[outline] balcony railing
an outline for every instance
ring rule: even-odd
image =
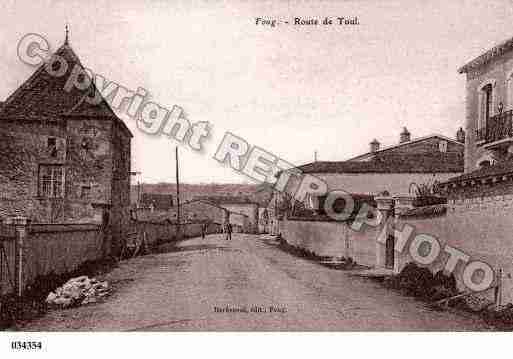
[[[509,138],[513,138],[513,129],[512,125],[513,115],[513,110],[509,110],[502,113],[489,118],[487,122],[487,128],[476,129],[476,137],[477,141],[485,141],[485,143],[490,143],[498,141],[504,139]]]

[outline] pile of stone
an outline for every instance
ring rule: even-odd
[[[464,302],[467,307],[472,311],[477,312],[484,310],[491,306],[494,302],[484,297],[473,295],[469,295],[464,298]]]
[[[109,294],[110,290],[108,282],[101,282],[94,278],[90,279],[88,276],[81,276],[76,278],[71,279],[53,292],[50,292],[45,302],[50,305],[63,308],[91,303],[95,303],[99,299]]]

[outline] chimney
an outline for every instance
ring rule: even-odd
[[[465,131],[460,127],[456,134],[456,140],[461,143],[465,143]]]
[[[400,143],[409,142],[411,139],[411,135],[409,131],[408,131],[406,127],[403,127],[403,130],[400,135]]]
[[[378,139],[374,139],[371,143],[370,141],[370,152],[372,153],[378,151],[380,147],[380,145],[379,141],[376,140]]]

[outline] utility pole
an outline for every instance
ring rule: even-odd
[[[314,151],[314,162],[317,162],[317,151]]]
[[[177,210],[177,221],[176,234],[176,238],[179,239],[180,237],[180,217],[181,219],[180,212],[180,204],[179,177],[179,166],[178,149],[178,145],[175,149],[176,172],[176,190]]]

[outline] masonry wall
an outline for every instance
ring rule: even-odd
[[[98,260],[104,257],[102,245],[104,236],[100,226],[95,224],[46,224],[44,225],[31,225],[29,232],[23,243],[23,265],[22,269],[23,277],[22,287],[25,288],[32,283],[39,276],[47,275],[51,273],[60,274],[72,271],[85,262]],[[8,263],[10,264],[11,273],[14,274],[14,240],[5,243]],[[0,284],[3,294],[14,291],[8,280],[5,276]]]
[[[55,164],[64,164],[66,156],[66,145],[65,128],[58,122],[30,122],[1,120],[0,125],[0,152],[2,160],[0,162],[0,208],[4,208],[5,215],[16,214],[30,216],[35,220],[48,222],[52,220],[60,219],[66,206],[65,199],[47,199],[38,197],[38,163]],[[57,156],[51,157],[47,150],[47,140],[50,136],[57,139]]]
[[[123,130],[119,124],[114,124],[111,132],[112,142],[112,176],[111,209],[111,222],[114,247],[114,251],[122,244],[127,234],[127,229],[129,224],[130,212],[130,145],[131,139]]]
[[[513,302],[513,219],[511,215],[513,211],[513,195],[486,197],[462,200],[449,200],[448,209],[446,216],[422,219],[406,218],[399,220],[401,226],[406,223],[412,225],[417,233],[427,233],[438,238],[443,248],[447,244],[462,251],[470,256],[472,260],[478,260],[486,262],[495,270],[501,268],[503,272],[503,296],[504,302]],[[433,271],[439,271],[445,264],[449,254],[444,254],[435,262],[429,266]],[[399,255],[396,270],[401,270],[404,265],[411,260],[411,256],[407,250],[403,254]],[[460,289],[464,289],[461,277],[463,267],[460,263],[456,269],[455,273]],[[487,295],[491,296],[491,292]]]
[[[138,221],[137,224],[132,223],[130,227],[132,232],[138,232],[141,237],[143,233],[146,233],[146,240],[148,245],[155,245],[160,243],[176,241],[176,232],[177,228],[175,224],[167,222]],[[181,224],[180,229],[182,238],[200,237],[202,232],[201,229],[204,223],[192,222]],[[207,229],[207,234],[213,234],[220,233],[222,227],[218,224],[210,223]]]
[[[376,259],[376,239],[379,231],[367,226],[362,226],[362,231],[355,231],[345,222],[290,219],[284,219],[280,224],[280,232],[284,240],[288,243],[297,247],[308,250],[320,256],[339,257],[350,257],[355,261],[360,264],[368,266],[374,266]]]
[[[113,150],[111,138],[112,122],[107,120],[89,119],[79,117],[67,120],[68,151],[66,167],[66,199],[71,203],[74,210],[70,212],[74,218],[78,215],[92,217],[96,214],[91,203],[111,204],[113,175]],[[78,213],[78,208],[88,208],[88,213]],[[89,187],[88,193],[84,192],[84,187]]]
[[[0,121],[0,151],[2,155],[2,162],[0,166],[0,206],[31,218],[33,222],[47,223],[64,222],[91,222],[96,214],[91,203],[111,204],[112,189],[115,188],[114,208],[122,207],[128,215],[130,139],[117,140],[121,149],[113,152],[111,134],[112,121],[97,119],[75,118],[64,121],[14,121],[4,120]],[[38,169],[40,164],[55,164],[63,166],[65,173],[64,198],[44,198],[38,194]],[[49,137],[56,138],[57,148],[55,156],[51,156],[47,143]],[[128,154],[121,158],[113,159],[113,153]],[[114,173],[116,171],[116,181],[113,181]],[[84,186],[89,189],[84,192]]]

